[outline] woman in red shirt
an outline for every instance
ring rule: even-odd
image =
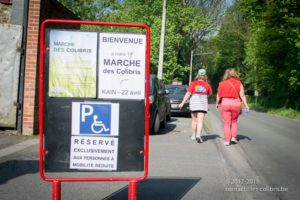
[[[191,138],[199,143],[202,143],[203,141],[201,137],[201,133],[203,128],[204,117],[208,110],[208,95],[212,95],[212,89],[210,85],[206,82],[207,78],[205,69],[200,69],[196,78],[197,79],[192,82],[191,82],[188,88],[188,90],[179,106],[180,110],[184,105],[185,103],[190,97],[189,105],[191,113],[192,119],[192,134]]]
[[[249,110],[246,97],[244,91],[243,85],[239,79],[237,74],[234,68],[230,68],[225,71],[225,73],[223,77],[223,81],[219,83],[217,96],[216,103],[217,101],[216,108],[221,107],[221,112],[223,121],[224,131],[225,145],[228,146],[230,145],[230,142],[237,143],[237,130],[238,128],[237,123],[241,107],[242,101],[247,111]]]

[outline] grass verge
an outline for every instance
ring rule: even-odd
[[[285,107],[274,109],[276,108],[271,108],[269,109],[264,107],[260,105],[249,104],[250,108],[250,109],[257,110],[255,111],[263,112],[278,116],[285,117],[291,119],[300,120],[300,111],[295,110],[290,108],[285,108]]]

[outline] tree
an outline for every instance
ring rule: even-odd
[[[300,13],[299,15],[300,3],[298,0],[291,0],[279,1],[273,0],[257,1],[241,0],[238,5],[239,10],[243,13],[250,26],[251,37],[246,47],[246,57],[245,62],[249,68],[249,71],[253,78],[256,78],[257,88],[263,96],[273,97],[270,105],[275,106],[284,106],[296,108],[299,108],[300,78],[299,68],[300,60],[300,47],[299,43],[300,39],[300,33],[299,29],[300,25]]]
[[[188,79],[189,61],[190,52],[194,42],[193,33],[200,30],[208,31],[211,26],[210,22],[204,17],[200,7],[196,7],[186,4],[188,3],[175,0],[168,0],[167,8],[165,44],[164,54],[163,77],[164,82],[169,83],[174,79],[183,80]],[[151,30],[151,73],[156,74],[157,70],[158,60],[160,34],[161,24],[161,17],[162,1],[158,0],[151,0],[147,1],[137,0],[125,0],[117,7],[117,11],[109,14],[105,19],[111,21],[120,21],[144,23],[150,26]]]
[[[165,42],[164,59],[163,78],[164,82],[169,83],[175,78],[179,80],[188,80],[190,55],[191,50],[199,48],[201,41],[213,31],[219,18],[218,12],[215,11],[223,7],[221,5],[225,0],[203,0],[199,1],[191,0],[168,0],[167,5],[167,10],[166,31]],[[151,73],[156,74],[157,70],[159,42],[160,37],[162,0],[105,0],[101,1],[81,0],[61,0],[64,4],[83,19],[107,21],[144,23],[151,27]]]
[[[228,9],[221,23],[221,26],[218,34],[212,37],[205,43],[204,48],[206,52],[212,52],[213,54],[207,57],[209,65],[209,69],[212,79],[212,86],[217,89],[218,83],[221,79],[224,72],[226,68],[233,67],[237,68],[240,73],[242,80],[246,80],[247,69],[243,62],[245,58],[245,45],[249,37],[248,28],[248,24],[243,18],[240,12],[237,10],[236,5],[234,5]],[[246,81],[247,85],[250,81]]]
[[[101,20],[103,16],[107,15],[108,13],[113,12],[114,8],[114,7],[118,1],[110,0],[57,0],[60,2],[65,6],[71,10],[79,17],[84,20]]]

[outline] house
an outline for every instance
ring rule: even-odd
[[[16,130],[17,133],[25,135],[31,135],[38,132],[38,83],[39,61],[38,57],[39,39],[39,32],[40,24],[46,19],[54,18],[61,19],[80,19],[56,0],[0,0],[0,129],[4,129]]]

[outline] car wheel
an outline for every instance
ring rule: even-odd
[[[164,117],[163,121],[160,122],[160,126],[161,128],[165,128],[166,127],[166,123],[167,119],[166,121],[167,117],[166,115],[165,118]]]
[[[154,124],[151,131],[153,134],[158,134],[160,127],[160,120],[158,112],[155,116],[155,119]]]
[[[169,112],[166,118],[167,121],[171,121],[171,112]]]

